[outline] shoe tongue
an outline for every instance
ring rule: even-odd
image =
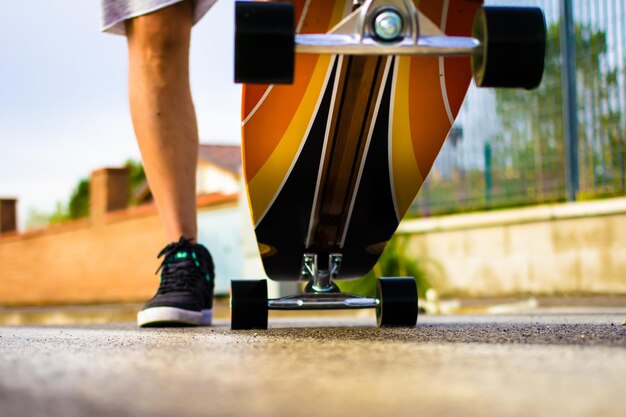
[[[186,259],[190,256],[188,251],[179,251],[173,254],[173,255],[175,259]]]
[[[183,263],[191,261],[197,263],[197,256],[193,250],[186,249],[182,249],[178,251],[171,254],[168,261],[172,263],[177,263],[181,262]]]

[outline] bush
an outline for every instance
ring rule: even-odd
[[[367,275],[362,278],[354,280],[336,281],[341,291],[368,297],[375,297],[376,293],[377,277],[415,277],[419,296],[424,297],[425,292],[430,286],[426,278],[424,271],[420,266],[415,257],[409,256],[406,251],[406,241],[399,237],[394,237],[386,247],[383,253],[374,267]]]

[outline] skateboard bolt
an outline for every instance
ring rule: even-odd
[[[374,30],[375,34],[380,40],[387,41],[392,41],[399,38],[402,30],[403,23],[402,18],[399,13],[393,10],[384,10],[376,15],[374,22]]]

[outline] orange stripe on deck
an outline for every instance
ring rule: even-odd
[[[443,0],[425,0],[417,1],[413,0],[415,4],[418,5],[419,11],[425,15],[429,19],[438,26],[440,22],[443,8]]]
[[[447,57],[444,61],[446,87],[451,111],[455,118],[459,111],[465,96],[467,88],[472,78],[470,59],[469,57]],[[478,1],[456,0],[450,1],[446,30],[446,34],[452,36],[471,36],[474,15],[482,3]]]
[[[411,63],[409,89],[412,93],[409,99],[409,113],[411,121],[411,131],[414,153],[423,178],[427,176],[451,127],[445,107],[440,84],[439,62],[437,57],[413,57]],[[465,97],[471,78],[470,62],[468,58],[445,58],[445,68],[447,96],[453,116],[456,116]],[[446,34],[469,36],[475,12],[480,5],[480,1],[462,0],[450,0],[446,20]],[[418,8],[434,23],[439,26],[442,18],[443,4],[442,0],[421,0]]]
[[[409,111],[414,155],[419,167],[422,178],[426,177],[444,141],[451,126],[444,106],[439,79],[439,65],[437,57],[413,57],[411,61],[409,88],[410,93],[409,100]]]

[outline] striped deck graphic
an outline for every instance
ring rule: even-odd
[[[298,280],[303,253],[317,253],[323,259],[328,253],[337,252],[344,254],[340,278],[354,278],[366,274],[373,266],[421,187],[448,133],[464,98],[471,79],[469,58],[349,56],[311,55],[298,54],[296,58],[296,77],[293,85],[245,85],[243,94],[242,123],[244,172],[250,206],[263,263],[269,277],[276,280]],[[479,0],[422,0],[417,3],[421,11],[450,35],[468,36]],[[307,1],[294,0],[299,33],[327,33],[351,11],[352,0]]]

